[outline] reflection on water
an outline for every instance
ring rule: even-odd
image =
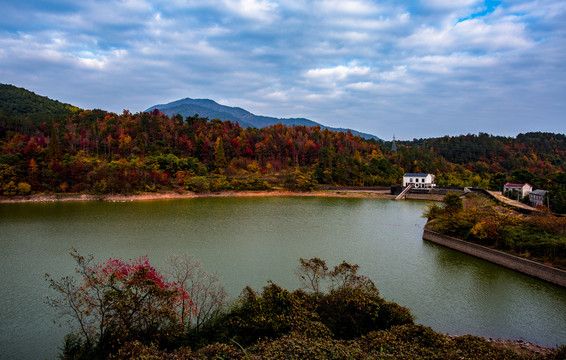
[[[73,264],[68,252],[73,246],[83,254],[93,254],[102,261],[112,257],[135,258],[147,254],[156,267],[162,267],[169,254],[188,253],[197,257],[209,271],[216,271],[234,299],[247,284],[258,290],[270,280],[291,289],[300,285],[294,274],[299,258],[321,257],[334,266],[343,260],[360,265],[362,272],[374,281],[385,298],[409,307],[420,322],[442,332],[458,334],[469,333],[497,338],[520,338],[540,344],[554,346],[566,340],[566,290],[437,245],[422,241],[422,231],[425,220],[420,216],[426,204],[422,202],[331,198],[203,198],[193,199],[122,203],[97,202],[30,204],[0,204],[0,266],[1,276],[0,315],[0,359],[55,357],[67,328],[60,328],[53,324],[54,313],[42,302],[49,290],[43,279],[44,272],[59,276],[73,274]]]

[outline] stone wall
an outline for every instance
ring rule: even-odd
[[[538,278],[561,286],[566,287],[566,271],[551,267],[529,260],[515,256],[496,250],[448,236],[425,229],[423,235],[423,239],[482,259]]]

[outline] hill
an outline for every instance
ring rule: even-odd
[[[377,136],[349,129],[328,127],[308,119],[302,118],[279,118],[256,115],[244,109],[237,107],[232,107],[219,104],[212,100],[208,99],[196,99],[186,98],[165,104],[154,105],[145,111],[149,112],[157,109],[169,116],[180,114],[184,117],[193,116],[197,114],[201,117],[207,117],[211,119],[217,118],[224,121],[238,122],[243,128],[250,127],[261,128],[275,125],[280,123],[287,126],[319,126],[323,129],[327,129],[331,131],[344,132],[351,131],[353,135],[358,135],[365,139],[372,139],[380,141]]]
[[[9,118],[26,118],[35,123],[39,121],[43,122],[46,118],[63,118],[71,114],[79,109],[71,105],[43,96],[38,95],[26,89],[7,84],[0,84],[0,112],[1,116]]]

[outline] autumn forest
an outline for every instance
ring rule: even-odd
[[[36,193],[89,193],[98,194],[117,193],[128,194],[170,190],[181,191],[264,190],[276,187],[284,187],[296,190],[311,190],[317,185],[358,186],[388,186],[400,184],[404,172],[423,172],[435,174],[438,186],[449,187],[473,186],[498,190],[506,181],[528,182],[536,188],[549,190],[549,203],[553,211],[566,214],[566,135],[540,132],[520,134],[515,138],[492,136],[485,133],[397,142],[393,152],[393,143],[364,139],[349,132],[335,132],[315,127],[276,125],[264,128],[243,128],[237,123],[199,117],[165,116],[160,111],[133,113],[125,110],[120,114],[99,110],[84,110],[36,95],[26,90],[2,84],[0,102],[0,195],[9,196]]]

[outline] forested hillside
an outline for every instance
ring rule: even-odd
[[[525,169],[534,174],[541,174],[553,171],[558,168],[563,169],[566,165],[566,135],[558,134],[537,132],[533,133],[520,134],[515,138],[493,136],[483,133],[476,135],[466,135],[455,137],[446,136],[441,138],[421,139],[403,143],[408,146],[415,146],[429,150],[436,156],[441,156],[450,162],[464,165],[474,172],[481,173],[511,172],[518,169]],[[529,178],[525,181],[534,181]]]
[[[506,181],[528,182],[535,187],[550,190],[550,204],[554,211],[566,213],[566,153],[566,137],[560,134],[540,133],[521,134],[515,138],[499,137],[482,134],[398,142],[396,152],[391,151],[391,144],[365,139],[347,132],[335,132],[317,127],[275,125],[265,128],[243,128],[237,123],[193,116],[167,116],[158,111],[133,114],[127,111],[117,114],[99,110],[80,110],[64,104],[12,87],[7,89],[18,95],[2,98],[0,121],[0,195],[24,195],[35,192],[130,193],[165,190],[217,191],[222,190],[265,189],[276,186],[307,190],[318,184],[361,186],[387,186],[401,183],[403,172],[423,172],[435,174],[438,186],[476,186],[498,190]]]
[[[79,109],[69,104],[67,104],[38,95],[25,89],[6,84],[0,84],[0,136],[4,137],[7,128],[23,130],[32,124],[37,125],[46,121],[50,122],[64,118],[79,110]]]

